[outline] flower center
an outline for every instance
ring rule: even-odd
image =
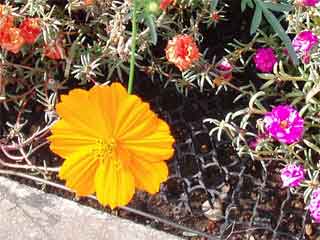
[[[106,141],[102,139],[98,139],[95,146],[94,147],[93,151],[96,159],[102,162],[111,158],[116,146],[116,143],[114,139],[110,139],[109,141]]]
[[[31,19],[30,22],[30,27],[34,29],[38,29],[39,27],[39,23],[37,19]]]
[[[116,157],[114,157],[115,153],[116,145],[117,147],[116,141],[112,138],[107,141],[102,139],[98,139],[95,146],[93,150],[93,152],[95,159],[99,161],[100,164],[108,164],[113,165],[113,167],[116,171],[120,171],[122,166],[119,159]]]
[[[287,120],[283,120],[280,122],[280,126],[282,129],[286,129],[288,126],[288,121]]]

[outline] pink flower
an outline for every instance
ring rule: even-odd
[[[271,136],[278,140],[279,142],[287,144],[291,144],[298,141],[302,138],[304,129],[304,120],[294,108],[288,105],[280,105],[273,108],[271,112],[266,113],[264,117],[265,128],[267,133]]]
[[[307,64],[310,59],[310,54],[313,48],[317,46],[319,41],[317,35],[313,34],[311,31],[305,30],[307,31],[303,31],[296,35],[292,42],[293,47],[299,57],[301,57],[303,62]]]
[[[314,6],[320,1],[318,0],[296,0],[296,2],[298,5],[307,6]]]
[[[262,72],[267,73],[272,71],[273,69],[274,64],[277,62],[277,58],[272,48],[260,48],[258,49],[257,49],[256,53],[253,59],[254,59],[255,64],[257,69]]]
[[[250,149],[255,150],[256,150],[256,148],[258,145],[259,144],[265,139],[268,137],[266,134],[262,133],[263,134],[260,134],[255,138],[249,142],[249,145]]]
[[[283,187],[295,187],[299,185],[305,178],[304,173],[304,169],[302,165],[290,164],[285,167],[286,168],[281,169],[281,178],[283,183]]]
[[[220,76],[227,80],[231,80],[232,78],[232,72],[233,68],[232,64],[228,61],[228,59],[224,57],[217,63],[216,69]]]
[[[320,223],[320,188],[318,188],[314,190],[311,195],[311,199],[307,208],[309,211],[311,216],[314,220],[316,223]]]

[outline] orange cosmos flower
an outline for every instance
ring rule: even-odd
[[[3,32],[1,36],[0,42],[0,46],[5,49],[14,53],[18,53],[25,42],[23,37],[21,35],[20,29],[13,27],[12,27]]]
[[[26,43],[31,44],[33,44],[37,39],[41,32],[40,23],[39,18],[25,18],[21,23],[19,27],[20,28],[22,37],[24,38]]]
[[[79,89],[73,90],[67,95],[61,96],[61,102],[57,104],[57,112],[61,118],[52,128],[52,134],[49,138],[51,150],[66,159],[61,168],[59,174],[60,178],[66,180],[66,185],[75,191],[80,196],[91,194],[95,192],[98,200],[103,206],[108,205],[112,208],[125,205],[130,201],[135,192],[135,188],[146,191],[153,194],[159,191],[160,184],[168,178],[168,168],[164,161],[172,157],[174,151],[172,146],[174,139],[170,134],[169,126],[150,110],[149,104],[145,103],[137,96],[128,94],[121,84],[114,83],[110,86],[95,86],[88,91]]]
[[[199,55],[199,50],[195,42],[191,36],[187,35],[178,35],[173,38],[173,39],[169,41],[165,50],[166,52],[166,57],[168,61],[174,64],[182,71],[189,69],[194,62],[199,60],[200,54]]]

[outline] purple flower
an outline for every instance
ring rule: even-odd
[[[228,61],[228,59],[224,57],[218,63],[216,67],[216,69],[221,76],[225,79],[231,79],[232,77],[232,72],[233,68],[232,64]]]
[[[316,35],[310,31],[306,30],[307,31],[303,31],[296,35],[292,42],[293,47],[296,52],[302,59],[304,63],[307,63],[308,59],[310,59],[310,54],[313,48],[317,46],[319,41],[317,35]]]
[[[228,72],[232,71],[233,67],[230,63],[227,58],[225,58],[225,57],[221,59],[217,65],[217,68],[219,71]]]
[[[257,69],[262,72],[267,73],[272,71],[273,69],[274,64],[277,62],[277,58],[272,48],[260,48],[258,49],[257,49],[256,53],[253,59],[254,59],[255,64]]]
[[[282,143],[289,144],[299,141],[302,138],[304,129],[304,120],[294,108],[288,105],[280,105],[273,108],[271,112],[266,113],[264,117],[265,128],[267,133]]]
[[[263,133],[264,134],[260,134],[255,138],[249,142],[249,146],[252,150],[256,150],[256,148],[258,145],[259,144],[265,139],[268,137],[267,135]]]
[[[283,187],[295,187],[299,185],[301,181],[303,181],[305,178],[304,173],[304,169],[302,165],[290,164],[288,165],[282,169],[281,170],[281,178],[283,183]]]
[[[303,6],[314,6],[320,1],[318,0],[296,0],[296,3]]]
[[[309,210],[311,216],[314,220],[316,223],[320,223],[320,188],[317,188],[312,192],[310,201],[308,207],[307,205],[307,209]]]

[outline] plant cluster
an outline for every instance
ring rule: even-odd
[[[320,12],[318,6],[319,1],[306,1],[282,1],[290,7],[283,8],[283,21],[286,27],[286,32],[298,61],[296,65],[293,56],[289,52],[286,44],[281,37],[281,33],[273,34],[266,34],[262,29],[258,29],[259,36],[254,46],[255,50],[252,63],[256,69],[258,79],[248,81],[244,86],[239,86],[240,92],[235,102],[242,98],[247,100],[247,107],[228,113],[224,120],[210,119],[204,120],[215,125],[211,130],[211,134],[217,134],[218,138],[222,138],[222,132],[232,139],[233,145],[237,150],[239,156],[248,156],[257,161],[261,161],[262,165],[267,161],[278,161],[283,164],[283,168],[279,173],[283,182],[283,187],[290,187],[293,192],[303,191],[306,208],[315,222],[320,222],[319,213],[320,213],[318,191],[319,193],[319,158],[320,154],[319,127],[320,116],[319,111],[320,107],[319,96],[319,32],[318,21]],[[260,14],[256,8],[252,22],[251,30],[260,20]],[[260,1],[241,1],[247,4],[251,2],[257,3]],[[252,81],[260,81],[259,85]],[[262,6],[260,11],[265,11]]]

